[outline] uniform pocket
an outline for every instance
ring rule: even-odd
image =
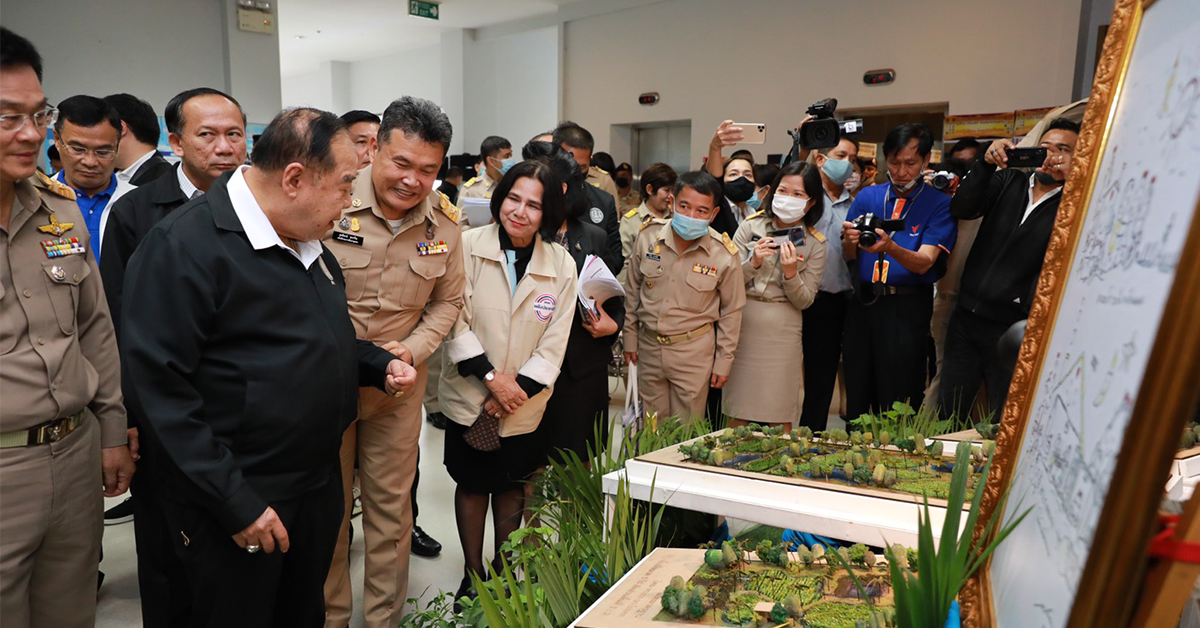
[[[696,272],[690,272],[686,281],[687,288],[682,290],[681,307],[687,310],[696,312],[703,311],[716,297],[718,278],[713,276]]]
[[[348,301],[357,301],[363,297],[367,278],[367,269],[373,256],[370,250],[342,250],[336,252],[346,283],[346,297]]]
[[[445,254],[410,258],[409,265],[411,271],[406,278],[400,299],[401,307],[410,308],[420,308],[425,306],[437,280],[445,274],[448,255],[459,253],[452,252]]]
[[[47,261],[43,263],[48,293],[59,325],[64,334],[71,335],[75,333],[80,284],[91,273],[90,268],[81,255],[73,255]]]

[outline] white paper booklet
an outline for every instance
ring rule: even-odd
[[[623,297],[625,293],[623,287],[601,259],[593,255],[588,255],[579,275],[578,288],[578,297],[580,305],[586,315],[591,316],[594,321],[598,316],[597,308],[607,300],[613,297],[619,296]]]

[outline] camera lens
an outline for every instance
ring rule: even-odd
[[[815,127],[813,135],[814,139],[820,142],[828,141],[830,138],[830,131],[828,127],[824,126],[820,126],[816,128]]]
[[[859,241],[861,246],[866,247],[874,246],[878,240],[878,236],[874,232],[868,231],[863,231],[860,235]]]

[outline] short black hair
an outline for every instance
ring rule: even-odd
[[[762,205],[768,215],[774,217],[773,202],[777,190],[783,178],[798,175],[802,177],[803,187],[810,200],[814,200],[814,205],[804,214],[803,223],[807,226],[815,226],[823,216],[825,205],[825,193],[819,168],[813,163],[805,161],[793,161],[781,168],[771,180],[771,190],[763,200]]]
[[[121,119],[116,109],[102,99],[93,96],[83,95],[75,95],[64,100],[58,105],[59,115],[54,127],[55,136],[60,138],[65,123],[69,121],[76,126],[85,127],[93,127],[106,122],[116,130],[119,138],[121,130]]]
[[[926,125],[919,123],[904,123],[892,129],[887,135],[883,144],[883,151],[885,158],[890,156],[905,148],[913,139],[917,140],[917,152],[922,158],[927,157],[931,154],[934,140],[932,133]]]
[[[1063,117],[1059,117],[1051,121],[1045,128],[1042,134],[1043,136],[1048,132],[1054,130],[1063,130],[1072,132],[1078,135],[1081,131],[1081,125],[1074,121]]]
[[[224,98],[236,106],[241,114],[244,127],[246,123],[246,115],[240,103],[233,97],[219,90],[207,87],[200,87],[183,91],[169,100],[164,111],[164,117],[168,132],[177,135],[182,135],[185,122],[183,112],[184,105],[193,98],[209,95],[216,95]]]
[[[733,160],[738,159],[746,160],[753,166],[756,162],[753,154],[750,150],[744,149],[739,149],[732,153],[726,163]]]
[[[464,173],[462,169],[456,166],[449,167],[445,176],[443,180],[450,179],[457,177],[463,177]]]
[[[501,206],[517,180],[524,178],[533,178],[542,185],[543,195],[541,207],[542,213],[541,222],[538,231],[544,241],[553,242],[558,231],[565,219],[565,200],[562,191],[562,182],[547,162],[540,159],[528,159],[517,164],[506,173],[498,184],[491,198],[490,208],[494,221],[503,229],[500,217]]]
[[[481,143],[480,150],[481,156],[486,157],[494,157],[503,150],[512,148],[510,141],[504,137],[492,135],[485,138]]]
[[[411,96],[404,96],[390,103],[383,114],[378,136],[379,143],[383,144],[390,141],[393,130],[399,129],[406,137],[414,135],[423,142],[440,144],[443,148],[443,157],[449,150],[453,134],[453,129],[450,121],[443,109],[431,101]]]
[[[704,171],[692,171],[680,175],[674,185],[673,194],[677,199],[684,188],[690,188],[701,194],[711,197],[714,208],[718,206],[723,196],[722,186],[719,181]]]
[[[753,168],[755,185],[759,187],[767,185],[775,179],[780,170],[779,166],[772,164],[755,164]]]
[[[348,127],[354,124],[365,122],[367,123],[380,124],[381,120],[380,116],[365,110],[351,110],[341,115],[340,118]]]
[[[333,140],[338,134],[347,132],[347,125],[332,113],[312,108],[301,107],[287,109],[276,115],[255,142],[251,161],[254,166],[268,172],[280,172],[292,163],[300,163],[319,172],[328,172],[336,165],[331,148]]]
[[[642,172],[639,183],[641,199],[644,201],[663,187],[673,187],[678,179],[678,176],[672,167],[664,163],[659,162],[650,165]],[[649,193],[645,190],[648,185],[651,191]]]
[[[576,123],[569,121],[563,121],[553,131],[552,138],[554,143],[560,145],[565,145],[571,148],[593,151],[595,146],[594,138],[591,133]]]
[[[0,27],[0,67],[5,68],[24,65],[31,67],[34,71],[40,83],[43,79],[43,65],[42,58],[34,45],[27,39],[6,28]]]
[[[843,141],[849,142],[854,146],[856,155],[861,147],[859,140],[849,136],[843,135],[840,138],[838,143],[833,146],[825,147],[817,150],[817,153],[823,155],[827,155],[837,147]]]
[[[572,155],[560,146],[549,142],[539,141],[530,141],[521,149],[522,158],[526,160],[541,160],[548,164],[560,181],[567,183],[567,190],[564,198],[565,216],[569,218],[574,218],[582,215],[587,208],[588,200],[583,187],[586,183],[581,168]]]
[[[960,151],[970,149],[976,149],[978,153],[981,144],[974,138],[965,138],[957,141],[945,152],[945,159],[948,160]]]
[[[61,160],[60,152],[55,144],[51,143],[47,150],[47,160]]]
[[[133,95],[126,93],[120,93],[106,96],[103,100],[113,107],[118,113],[122,122],[129,127],[137,141],[152,146],[157,146],[159,142],[161,131],[156,112],[149,103]]]
[[[596,152],[592,154],[590,161],[590,165],[598,167],[608,173],[613,173],[617,167],[611,155],[606,152]]]

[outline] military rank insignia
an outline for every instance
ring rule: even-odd
[[[72,237],[68,238],[59,238],[42,241],[41,245],[48,259],[49,258],[55,258],[84,253],[85,249],[78,237]]]
[[[416,246],[417,246],[419,256],[435,255],[440,254],[444,254],[448,252],[448,246],[445,241],[438,241],[418,242]]]
[[[37,227],[40,232],[51,234],[56,236],[60,236],[65,232],[73,228],[75,223],[71,222],[59,222],[56,216],[52,213],[50,217],[50,222],[46,225],[39,226]]]
[[[707,266],[700,264],[695,264],[693,267],[692,272],[703,274],[703,275],[716,277],[718,273],[716,267]]]

